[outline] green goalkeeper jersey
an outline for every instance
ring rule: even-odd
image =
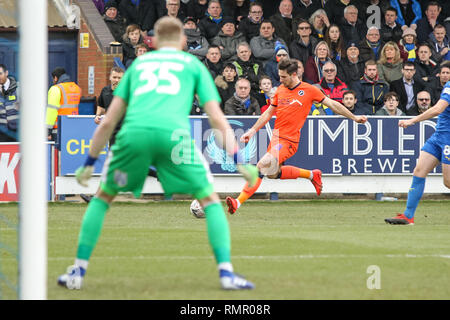
[[[160,129],[164,130],[183,129],[190,130],[190,123],[188,117],[191,111],[195,93],[201,106],[210,101],[220,102],[220,97],[212,77],[206,67],[195,57],[189,53],[169,48],[163,48],[159,50],[147,53],[137,58],[125,73],[119,85],[114,91],[114,95],[119,96],[128,104],[122,129]]]

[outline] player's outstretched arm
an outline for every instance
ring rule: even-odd
[[[360,123],[364,123],[368,120],[366,116],[357,116],[355,115],[351,112],[343,105],[337,101],[334,100],[328,97],[324,97],[326,98],[321,102],[325,105],[331,108],[334,112],[350,119],[356,122]]]
[[[270,105],[268,109],[261,115],[253,126],[245,133],[241,136],[240,141],[243,142],[247,143],[257,131],[265,125],[273,116],[275,112],[276,108],[272,105]]]
[[[422,114],[418,115],[413,118],[405,120],[400,120],[399,122],[399,126],[405,128],[406,128],[418,122],[419,122],[430,119],[437,116],[445,110],[449,104],[447,101],[440,99],[434,106],[430,108]]]
[[[106,144],[118,122],[122,118],[125,111],[126,105],[124,100],[116,96],[112,101],[104,119],[100,123],[94,133],[93,138],[85,164],[79,168],[77,170],[75,174],[78,183],[84,186],[88,186],[88,180],[90,179],[93,172],[93,166],[100,153]]]

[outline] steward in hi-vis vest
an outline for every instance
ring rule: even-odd
[[[78,115],[78,108],[81,97],[81,88],[74,82],[70,81],[70,79],[63,68],[56,68],[52,73],[54,85],[48,90],[48,102],[46,116],[46,123],[48,130],[49,141],[54,139],[56,132],[58,115]]]

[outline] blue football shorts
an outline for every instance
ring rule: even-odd
[[[421,150],[431,154],[435,157],[440,160],[442,164],[450,165],[450,133],[434,133],[425,143]]]

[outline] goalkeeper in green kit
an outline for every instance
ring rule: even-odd
[[[70,289],[80,289],[87,269],[89,260],[99,238],[104,218],[111,202],[118,193],[130,191],[136,198],[140,195],[146,178],[149,166],[154,165],[157,170],[159,180],[166,195],[179,193],[190,194],[199,201],[205,211],[208,239],[218,265],[221,288],[230,290],[253,289],[254,285],[242,277],[234,273],[231,261],[231,243],[228,223],[220,199],[213,189],[212,178],[208,165],[190,137],[190,127],[189,116],[195,93],[209,117],[211,125],[217,132],[216,136],[228,153],[235,161],[240,172],[251,185],[256,183],[258,173],[255,166],[241,163],[234,133],[220,109],[220,98],[214,83],[207,69],[197,58],[183,51],[185,38],[182,24],[176,18],[162,17],[155,25],[155,41],[157,50],[138,57],[125,73],[118,87],[114,92],[114,98],[105,117],[95,131],[88,157],[83,167],[79,168],[76,173],[77,182],[86,186],[92,174],[95,161],[112,133],[118,121],[125,115],[122,127],[116,137],[116,141],[109,153],[103,169],[99,190],[89,204],[82,221],[75,264],[69,267],[66,274],[61,275],[58,279],[58,284]]]

